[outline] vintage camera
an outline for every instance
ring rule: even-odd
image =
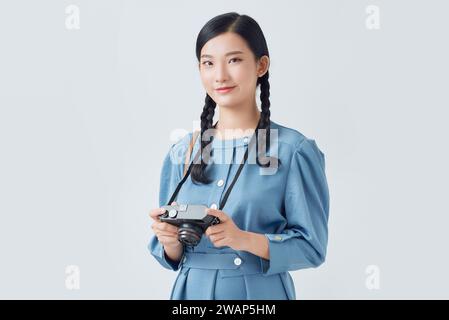
[[[170,205],[162,206],[166,211],[160,217],[160,221],[168,223],[179,227],[178,234],[178,240],[183,243],[189,246],[195,246],[200,242],[202,235],[209,226],[220,223],[220,220],[216,217],[211,215],[207,215],[205,211],[207,207],[203,205],[198,205],[178,204],[176,205]]]

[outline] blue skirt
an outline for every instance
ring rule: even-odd
[[[221,253],[217,254],[211,253],[186,253],[182,265],[172,289],[170,299],[175,300],[252,300],[256,299],[261,300],[269,299],[276,300],[292,300],[296,299],[294,284],[290,274],[287,272],[268,275],[263,274],[260,259],[255,256],[250,254],[246,255],[239,252],[238,256],[233,253]]]

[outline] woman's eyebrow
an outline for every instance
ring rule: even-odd
[[[243,54],[243,52],[241,51],[232,51],[225,54],[225,56],[227,56],[235,54]],[[213,56],[208,54],[204,54],[200,56],[202,57],[200,58],[213,58]]]

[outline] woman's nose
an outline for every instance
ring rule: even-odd
[[[216,71],[216,81],[217,83],[221,83],[226,81],[230,79],[229,78],[226,66],[222,64],[221,64],[217,66]]]

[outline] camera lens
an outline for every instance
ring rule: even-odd
[[[183,243],[189,246],[196,246],[200,242],[203,231],[202,228],[194,224],[188,223],[183,223],[179,226],[178,233],[178,240]]]

